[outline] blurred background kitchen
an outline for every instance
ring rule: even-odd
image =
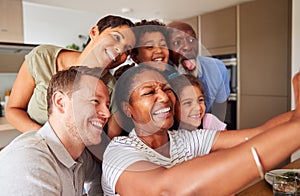
[[[226,63],[230,79],[231,93],[227,111],[226,122],[230,129],[242,128],[255,126],[278,114],[289,110],[295,106],[290,81],[295,72],[300,70],[300,52],[300,1],[296,0],[191,0],[155,0],[143,2],[137,0],[121,1],[114,0],[109,2],[102,0],[75,1],[71,0],[0,0],[0,99],[3,107],[15,79],[19,68],[26,54],[35,46],[41,44],[51,44],[76,48],[81,50],[88,36],[90,27],[103,16],[109,14],[119,15],[129,18],[134,22],[144,19],[158,19],[165,23],[175,20],[182,20],[191,24],[197,32],[201,44],[200,55],[218,57]],[[6,123],[3,116],[0,120],[0,147],[5,145],[20,133]],[[293,156],[300,156],[300,153],[296,154]],[[1,116],[6,115],[1,111]]]

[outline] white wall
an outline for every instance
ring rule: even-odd
[[[91,13],[78,11],[67,9],[48,6],[39,5],[34,3],[23,2],[23,11],[24,33],[24,43],[31,44],[52,44],[65,47],[66,45],[70,45],[75,42],[77,45],[82,46],[83,40],[79,39],[78,36],[80,34],[88,36],[90,31],[91,27],[95,25],[102,16],[101,14]]]
[[[300,71],[300,55],[299,57],[300,51],[300,9],[300,1],[298,0],[293,0],[292,19],[292,77],[296,72]],[[296,107],[295,106],[294,98],[292,92],[292,108]]]
[[[292,74],[291,72],[292,76],[297,72],[300,71],[300,55],[299,57],[300,51],[300,7],[300,1],[298,0],[293,0],[292,17]],[[300,148],[297,152],[292,155],[291,160],[293,160],[299,157],[300,157]],[[292,91],[292,108],[296,108],[295,107],[294,95]]]
[[[87,39],[79,39],[78,36],[79,34],[87,36],[89,35],[89,32],[92,26],[96,25],[100,18],[104,17],[106,15],[99,13],[95,13],[79,11],[68,9],[56,7],[37,4],[23,1],[23,13],[24,35],[24,43],[31,44],[52,44],[64,47],[73,43],[77,44],[81,47],[83,43],[85,43]],[[128,18],[134,22],[138,22],[138,19]]]

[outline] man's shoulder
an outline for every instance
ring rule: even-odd
[[[42,139],[38,131],[30,131],[23,133],[18,136],[7,145],[3,150],[10,150],[14,149],[14,150],[19,148],[32,146],[36,146],[36,142],[38,142],[39,143]]]
[[[224,72],[226,72],[226,67],[224,63],[220,60],[216,58],[209,57],[203,56],[198,56],[198,60],[201,65],[205,70],[205,68],[208,69],[213,69],[214,67]]]
[[[26,133],[21,135],[19,139],[14,141],[3,149],[0,154],[0,171],[1,175],[0,184],[5,186],[3,190],[0,191],[3,193],[18,193],[21,195],[29,193],[29,191],[34,191],[37,182],[39,187],[42,182],[36,179],[46,179],[52,181],[47,177],[45,177],[45,174],[53,174],[55,163],[53,156],[52,157],[50,151],[47,147],[46,143],[39,139],[39,137],[32,133]],[[17,182],[18,186],[14,186]],[[57,178],[52,180],[58,180]]]
[[[200,62],[213,62],[217,64],[224,65],[225,67],[225,64],[219,59],[211,57],[204,56],[200,56],[199,54],[198,59]]]
[[[18,161],[26,163],[28,161],[30,161],[29,164],[33,164],[37,161],[41,159],[41,157],[36,156],[39,154],[43,154],[48,153],[49,150],[45,141],[41,136],[38,131],[32,131],[21,134],[17,137],[8,145],[1,151],[0,158],[0,164],[2,164],[2,160],[7,160]],[[46,156],[41,156],[44,157]]]
[[[19,176],[26,173],[37,169],[41,167],[41,166],[46,167],[46,162],[53,163],[53,159],[49,156],[50,154],[46,144],[43,140],[37,133],[35,130],[31,132],[25,133],[21,135],[14,140],[1,151],[0,156],[0,162],[1,172],[4,176],[5,174],[10,175],[9,172],[17,172]]]

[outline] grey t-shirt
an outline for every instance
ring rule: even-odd
[[[60,141],[52,130],[50,125],[47,123],[38,131],[27,132],[19,136],[14,140],[0,152],[0,189],[1,195],[11,195],[15,196],[22,195],[48,195],[75,196],[81,196],[83,192],[84,181],[89,185],[89,195],[102,195],[101,182],[101,164],[95,161],[86,149],[77,160],[73,160]]]

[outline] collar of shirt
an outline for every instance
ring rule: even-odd
[[[77,164],[77,162],[73,160],[73,159],[69,153],[65,148],[64,146],[54,132],[49,122],[46,122],[44,126],[39,130],[40,135],[43,137],[49,148],[60,162],[68,168],[70,168],[75,165]]]

